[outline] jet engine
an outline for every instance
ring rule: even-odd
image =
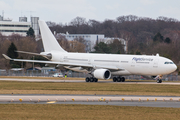
[[[96,69],[93,73],[94,77],[100,79],[109,79],[111,76],[111,72],[107,69]]]

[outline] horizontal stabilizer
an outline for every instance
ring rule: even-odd
[[[9,60],[13,60],[11,58],[4,54],[2,54],[5,58],[5,59]]]
[[[26,54],[34,55],[38,56],[42,56],[48,59],[51,59],[52,57],[52,55],[50,53],[46,55],[42,54],[29,52],[21,51],[17,51],[15,52]]]
[[[43,56],[41,54],[37,53],[28,52],[22,51],[14,51],[20,53],[35,55],[38,55]]]

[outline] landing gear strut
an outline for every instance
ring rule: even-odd
[[[88,82],[98,82],[98,79],[93,77],[86,77],[85,81]]]
[[[162,83],[162,81],[163,80],[159,79],[158,78],[157,83]]]
[[[155,79],[157,80],[157,83],[162,83],[162,75],[157,75]]]
[[[123,77],[119,77],[121,76],[117,77],[113,77],[113,82],[125,82],[125,78]]]

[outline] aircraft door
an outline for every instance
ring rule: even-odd
[[[153,65],[154,68],[157,68],[158,66],[159,59],[157,58],[156,58]]]
[[[132,60],[131,67],[135,67],[135,65],[136,61],[134,60]]]

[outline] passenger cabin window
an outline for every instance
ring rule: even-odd
[[[172,62],[166,62],[163,64],[175,64]]]

